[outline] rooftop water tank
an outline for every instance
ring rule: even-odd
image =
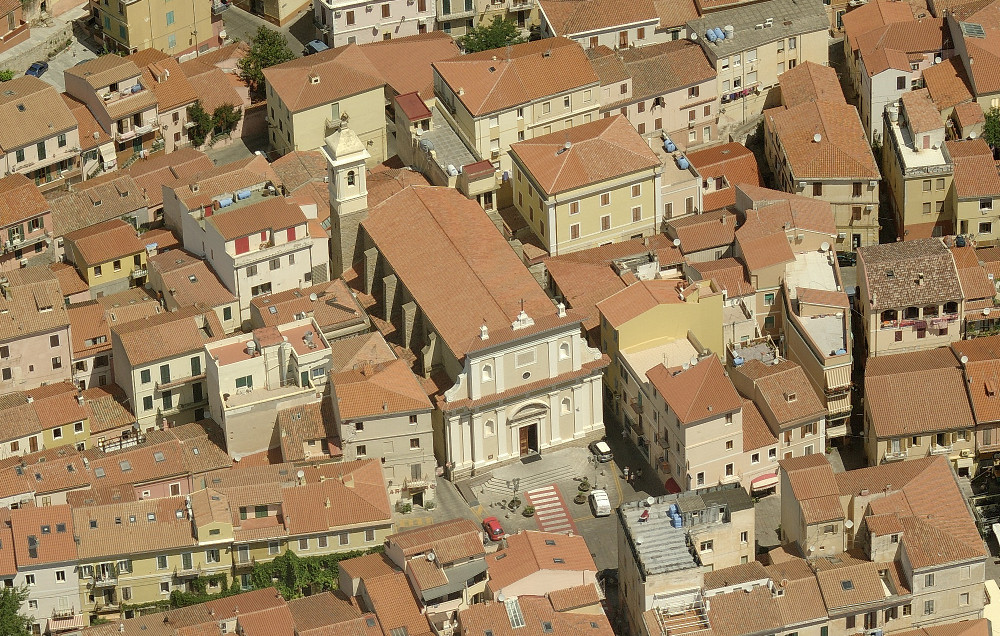
[[[231,198],[224,198],[219,200],[219,206],[221,207],[225,207],[229,206],[233,204],[233,199]]]
[[[669,139],[667,139],[665,143],[665,147],[666,151],[671,153],[675,151],[676,151],[677,148],[675,144]]]
[[[726,39],[730,40],[734,39],[735,35],[735,31],[733,25],[727,25],[723,28],[726,35]]]
[[[955,243],[957,247],[965,247],[966,245],[966,240],[964,236],[960,235],[956,237]]]
[[[706,38],[711,42],[716,42],[718,38],[717,37],[712,29],[709,29],[706,33]]]
[[[132,86],[131,91],[132,93],[136,93],[142,90],[141,84],[137,84]]]
[[[686,157],[682,155],[677,158],[677,164],[680,169],[685,170],[689,168],[690,164]]]
[[[236,196],[237,200],[244,200],[250,198],[251,194],[251,189],[245,189],[238,192]]]
[[[713,30],[718,40],[724,40],[726,36],[722,29],[716,26]]]
[[[835,355],[844,355],[847,353],[846,349],[842,348],[840,348],[836,350]]]
[[[735,356],[733,362],[734,366],[740,366],[744,363],[744,359],[740,356]]]

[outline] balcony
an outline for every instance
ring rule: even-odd
[[[117,584],[117,574],[107,574],[105,575],[96,575],[92,577],[92,588],[106,588],[115,587]]]
[[[123,142],[131,140],[136,137],[137,133],[137,129],[133,128],[125,131],[116,131],[115,138],[117,142]]]
[[[199,564],[197,565],[192,565],[189,567],[185,567],[175,568],[174,572],[174,576],[179,579],[200,577],[203,572],[202,566]]]
[[[70,608],[53,609],[52,618],[56,619],[60,619],[71,618],[76,615],[75,607],[68,607]]]
[[[154,127],[152,123],[140,126],[133,128],[137,136],[142,136],[151,132]]]
[[[534,4],[534,0],[510,0],[510,11],[516,11],[529,10],[533,8]]]
[[[199,374],[180,378],[163,382],[159,381],[155,383],[154,387],[156,391],[168,390],[174,388],[193,382],[203,380],[207,377],[205,371]]]
[[[932,444],[929,452],[931,456],[936,455],[944,455],[951,454],[952,450],[952,446],[948,446],[935,444]]]
[[[422,476],[419,478],[409,478],[404,481],[404,487],[411,490],[422,489],[430,486],[430,478],[426,476]]]
[[[886,451],[883,457],[883,462],[887,462],[900,461],[906,459],[907,455],[906,451]]]
[[[251,570],[255,566],[256,562],[256,558],[253,556],[246,557],[246,558],[238,556],[235,561],[234,566],[237,571],[242,571]]]

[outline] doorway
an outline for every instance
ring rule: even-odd
[[[519,427],[519,453],[521,457],[529,454],[538,452],[538,437],[537,424],[530,425]]]
[[[416,506],[423,507],[424,501],[424,495],[423,491],[419,491],[421,492],[411,493],[412,505]]]

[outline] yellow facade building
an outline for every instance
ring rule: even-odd
[[[662,163],[624,116],[619,115],[513,144],[509,153],[513,164],[513,191],[514,205],[546,251],[553,256],[615,242],[657,235],[660,224]],[[600,157],[617,157],[615,162],[603,162]]]
[[[219,41],[212,24],[212,2],[173,2],[169,0],[150,0],[144,3],[133,0],[91,0],[90,13],[95,19],[95,35],[109,50],[130,53],[149,48],[158,49],[170,55],[180,55],[210,46]]]
[[[67,260],[73,263],[94,294],[98,296],[119,292],[144,283],[147,274],[146,265],[147,253],[144,244],[138,236],[134,227],[121,219],[114,219],[69,233],[64,237]]]

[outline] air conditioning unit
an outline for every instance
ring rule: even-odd
[[[846,233],[842,232],[838,233],[837,237],[839,240],[843,240],[846,239]]]
[[[873,188],[878,186],[878,181],[874,180],[870,180],[869,183],[869,187]]]
[[[335,11],[334,13],[334,17],[336,18],[340,18],[341,16],[341,11]]]
[[[970,449],[964,449],[960,451],[960,456],[964,458],[970,457],[971,453]]]

